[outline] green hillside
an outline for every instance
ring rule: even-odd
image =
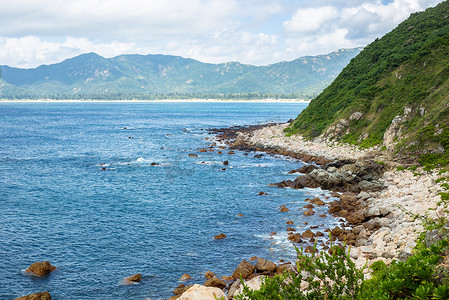
[[[429,8],[425,12],[415,13],[391,32],[366,47],[340,74],[298,117],[288,130],[292,133],[301,133],[311,138],[321,136],[333,140],[338,140],[360,145],[364,147],[377,146],[383,150],[408,155],[412,159],[420,158],[423,164],[447,164],[449,151],[449,1],[445,1],[434,8]]]
[[[126,99],[131,98],[151,99],[161,97],[203,97],[214,96],[251,97],[285,95],[296,97],[311,97],[321,92],[362,49],[355,49],[342,49],[326,55],[304,57],[288,62],[282,62],[266,66],[255,66],[232,62],[220,64],[210,64],[177,56],[159,55],[122,55],[107,59],[93,53],[84,54],[53,65],[45,65],[32,69],[24,69],[1,66],[1,78],[10,88],[0,86],[0,95],[4,98],[55,98],[59,99],[74,98]]]

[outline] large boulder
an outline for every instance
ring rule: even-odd
[[[197,284],[195,284],[181,295],[178,299],[181,300],[211,300],[222,299],[227,300],[228,298],[227,297],[221,289],[214,287],[208,287]]]
[[[39,292],[41,293],[36,293],[24,296],[15,299],[18,300],[51,300],[51,295],[48,293],[50,292]]]
[[[242,261],[233,273],[232,276],[234,279],[238,279],[239,280],[241,276],[244,279],[248,277],[252,274],[253,274],[255,270],[255,266],[245,260],[242,260]]]
[[[56,270],[56,267],[50,264],[50,262],[46,261],[42,262],[38,262],[31,264],[26,271],[26,272],[31,273],[39,277],[41,277],[50,273],[55,270]]]
[[[266,272],[271,273],[276,271],[277,265],[273,262],[266,260],[262,258],[258,258],[258,260],[255,267],[257,271],[262,272]]]

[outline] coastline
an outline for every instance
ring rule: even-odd
[[[314,165],[324,172],[336,174],[341,169],[352,164],[376,160],[383,169],[377,180],[383,188],[351,190],[346,186],[342,188],[335,186],[329,190],[340,193],[340,203],[330,205],[329,211],[345,219],[345,226],[336,230],[331,230],[332,234],[342,243],[349,242],[350,248],[350,255],[357,267],[361,268],[365,265],[369,266],[375,262],[381,260],[388,264],[395,260],[401,260],[411,255],[416,244],[415,240],[424,229],[420,217],[426,217],[435,218],[444,214],[443,209],[437,205],[441,198],[438,194],[442,187],[435,181],[441,176],[436,169],[428,173],[421,168],[398,170],[399,164],[388,159],[387,155],[375,150],[363,150],[346,144],[332,143],[322,140],[309,141],[298,135],[286,137],[282,130],[289,124],[270,124],[256,128],[236,129],[231,133],[222,133],[221,138],[227,142],[231,149],[247,149],[261,151],[274,155],[283,155],[301,159]],[[294,181],[288,181],[272,184],[281,187],[300,188],[305,185],[296,186]],[[308,172],[297,177],[303,179],[298,181],[307,186]],[[368,268],[364,271],[369,279]],[[342,206],[335,210],[336,205]],[[335,168],[339,164],[344,166]]]
[[[311,100],[299,99],[261,99],[245,100],[223,99],[175,99],[153,100],[102,100],[84,99],[80,100],[74,99],[63,100],[51,99],[0,99],[0,103],[3,102],[20,102],[41,103],[39,102],[52,103],[72,102],[79,103],[85,102],[106,103],[218,103],[222,102],[241,103],[280,103],[284,102],[305,103],[310,103]]]

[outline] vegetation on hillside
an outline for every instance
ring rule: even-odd
[[[269,98],[294,98],[309,99],[314,97],[331,83],[352,57],[360,52],[361,48],[355,49],[342,49],[326,55],[304,57],[288,62],[282,62],[266,66],[255,66],[232,62],[220,64],[211,64],[175,56],[161,55],[122,55],[107,59],[93,53],[84,54],[53,65],[46,65],[33,69],[23,69],[1,66],[0,98],[10,98],[14,99],[27,98],[34,99],[41,98],[64,99],[136,99],[195,98],[242,99]]]
[[[364,147],[383,144],[385,133],[396,117],[398,135],[393,139],[396,144],[395,150],[420,158],[423,164],[445,165],[449,160],[449,1],[445,1],[434,8],[429,8],[425,12],[415,13],[389,33],[367,46],[340,74],[298,117],[288,130],[291,133],[301,133],[311,138],[323,135]],[[349,118],[356,112],[363,114],[360,118]]]

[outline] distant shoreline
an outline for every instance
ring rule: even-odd
[[[177,99],[155,100],[104,100],[84,99],[80,100],[74,99],[63,100],[55,99],[0,99],[0,102],[96,102],[133,103],[147,103],[151,102],[160,103],[173,103],[177,102],[188,103],[204,103],[208,102],[213,103],[223,102],[242,103],[280,103],[284,102],[295,103],[310,103],[310,100],[300,99],[261,99],[245,100],[223,99]]]

